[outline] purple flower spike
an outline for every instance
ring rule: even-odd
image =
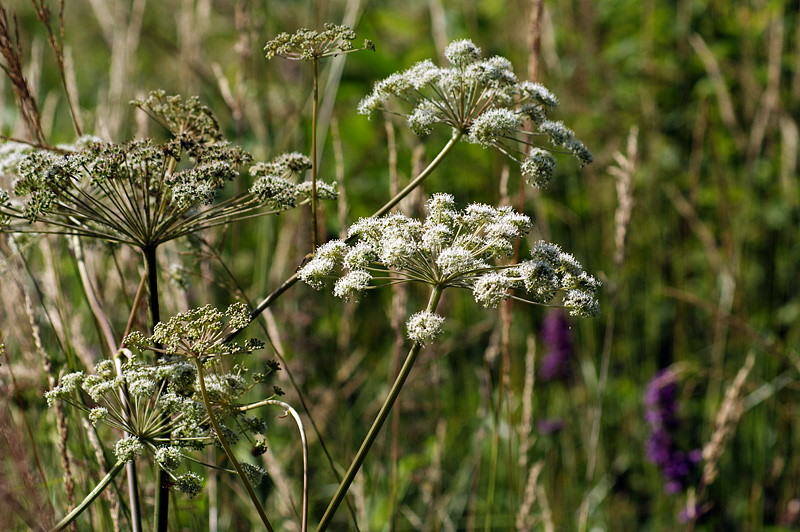
[[[554,309],[546,313],[542,327],[542,340],[545,346],[545,353],[539,373],[540,379],[545,382],[557,379],[564,379],[569,375],[570,365],[570,360],[573,351],[572,338],[568,319],[561,311]]]
[[[648,459],[658,467],[665,480],[664,491],[671,495],[684,491],[697,470],[702,457],[699,449],[695,449],[686,454],[678,446],[674,436],[680,427],[680,420],[678,416],[679,407],[677,402],[678,380],[677,375],[669,370],[662,370],[649,383],[644,397],[645,409],[644,417],[651,430],[650,435],[646,442],[646,452]]]
[[[556,418],[551,418],[549,419],[543,419],[538,421],[537,426],[539,432],[544,435],[556,433],[562,430],[564,426],[564,420]]]

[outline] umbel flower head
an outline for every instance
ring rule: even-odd
[[[403,113],[411,130],[421,136],[429,134],[438,123],[453,128],[455,135],[482,146],[496,148],[520,164],[523,172],[533,186],[546,186],[552,180],[555,167],[554,151],[572,153],[583,166],[592,162],[592,154],[575,136],[574,132],[562,123],[549,120],[546,113],[558,106],[558,99],[541,84],[518,80],[509,61],[502,57],[482,58],[481,50],[468,39],[453,41],[444,51],[451,67],[438,67],[430,60],[421,61],[405,71],[394,74],[376,83],[373,92],[359,103],[359,112],[368,116],[380,108],[398,112],[386,107],[389,100],[397,97],[412,108]],[[533,125],[533,133],[524,129],[526,121]],[[540,145],[543,138],[549,139],[550,148]]]
[[[127,434],[114,447],[116,458],[122,461],[135,460],[147,452],[158,465],[172,477],[174,488],[192,497],[202,492],[202,481],[192,473],[177,474],[187,454],[220,442],[210,423],[208,410],[203,401],[198,371],[192,362],[177,356],[163,358],[155,364],[139,362],[129,350],[123,349],[129,358],[118,374],[112,361],[107,359],[95,365],[90,375],[80,372],[64,375],[57,387],[45,393],[48,404],[63,401],[84,412],[94,426],[105,425]],[[245,435],[251,440],[257,435],[264,435],[267,429],[266,422],[262,419],[248,416],[238,407],[244,394],[264,383],[268,375],[280,367],[275,363],[268,364],[265,372],[251,374],[247,368],[236,365],[226,372],[217,357],[205,363],[210,368],[203,381],[216,418],[226,420],[227,425],[223,425],[228,441],[235,442]],[[207,321],[206,330],[217,329],[223,315],[206,312],[195,313],[194,330],[203,329],[196,321]],[[227,314],[227,322],[241,328],[246,318],[246,310],[234,305]],[[264,344],[249,341],[230,352],[248,353]],[[140,346],[149,342],[135,335],[131,337]],[[172,327],[173,334],[178,327]]]
[[[290,205],[273,201],[269,191],[248,192],[219,202],[214,201],[226,183],[239,176],[239,168],[252,162],[250,155],[220,139],[218,126],[210,111],[194,98],[187,100],[157,92],[147,99],[134,102],[173,134],[173,138],[162,146],[147,140],[137,140],[122,144],[105,143],[96,139],[81,140],[65,154],[38,150],[27,154],[18,164],[14,193],[18,201],[14,204],[4,190],[0,195],[0,223],[4,222],[3,229],[18,232],[57,233],[98,238],[142,248],[153,248],[172,239],[244,218],[283,210]],[[276,205],[272,211],[263,209],[265,204]]]
[[[495,307],[515,290],[527,293],[525,301],[542,304],[549,303],[559,294],[563,294],[563,302],[573,315],[594,316],[600,312],[595,294],[600,282],[585,272],[574,257],[553,244],[538,242],[532,247],[530,260],[511,265],[502,263],[512,255],[515,240],[527,231],[531,224],[530,219],[508,207],[497,208],[482,204],[473,204],[462,210],[457,210],[452,195],[439,193],[432,196],[427,204],[428,216],[423,222],[400,214],[392,214],[379,218],[363,218],[350,228],[348,236],[359,240],[351,245],[339,240],[333,240],[319,247],[314,256],[299,272],[300,279],[317,288],[321,288],[327,279],[335,278],[334,294],[345,299],[355,299],[374,283],[383,284],[411,281],[424,283],[441,288],[453,287],[471,290],[477,302],[487,307]]]
[[[250,173],[256,180],[250,189],[250,193],[267,203],[271,208],[281,210],[292,208],[309,201],[312,193],[312,181],[293,182],[292,178],[303,174],[312,167],[311,159],[300,153],[294,152],[282,154],[268,163],[258,163],[250,167]],[[338,196],[336,185],[317,181],[317,198],[324,200],[335,200]]]
[[[287,59],[298,60],[315,61],[324,57],[332,56],[364,49],[374,50],[374,44],[370,41],[365,39],[363,48],[354,49],[352,43],[356,37],[356,33],[347,26],[327,23],[321,32],[304,28],[300,29],[293,34],[282,33],[266,44],[265,48],[267,60],[279,55]]]
[[[183,357],[191,359],[246,354],[263,347],[264,343],[256,339],[250,339],[241,344],[225,341],[228,333],[238,331],[246,327],[250,322],[249,308],[243,303],[233,303],[224,313],[210,305],[188,310],[155,325],[153,335],[148,338],[137,332],[129,334],[125,339],[125,344],[131,347],[153,351],[162,355]]]

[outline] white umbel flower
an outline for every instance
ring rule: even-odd
[[[408,338],[424,346],[428,345],[432,342],[442,333],[444,318],[434,313],[427,311],[422,311],[412,315],[407,321]]]

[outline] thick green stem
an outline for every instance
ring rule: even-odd
[[[127,462],[119,461],[110,469],[108,473],[86,497],[82,502],[78,505],[66,516],[53,527],[49,532],[56,532],[64,530],[74,520],[95,500],[122,469]]]
[[[419,343],[415,342],[409,352],[402,367],[379,412],[377,417],[370,428],[355,457],[344,477],[317,528],[315,532],[322,532],[326,530],[360,468],[364,460],[392,409],[422,347]],[[436,286],[432,291],[426,311],[434,312],[440,299],[443,288]]]
[[[198,377],[202,398],[208,414],[209,419],[220,442],[227,456],[232,463],[255,507],[264,525],[269,532],[274,532],[259,500],[228,443],[214,414],[212,406],[208,398],[205,383],[205,376],[202,361],[198,358],[194,358],[198,373]]]
[[[148,290],[148,303],[151,322],[151,326],[154,330],[155,325],[160,322],[160,313],[158,291],[158,272],[156,251],[156,247],[147,247],[142,250],[144,255],[146,270]],[[154,520],[157,532],[167,532],[168,528],[169,486],[171,479],[166,471],[160,468],[158,470],[158,478]]]
[[[318,242],[317,225],[317,208],[318,204],[317,189],[318,162],[317,147],[317,131],[319,96],[319,74],[318,61],[315,57],[313,61],[313,98],[312,121],[312,145],[311,149],[312,153],[312,183],[311,206],[311,215],[312,221],[311,225],[312,233],[312,250],[316,250]]]
[[[412,181],[393,198],[373,215],[373,217],[380,217],[387,213],[428,177],[439,165],[463,136],[463,132],[456,132],[450,140],[442,149],[435,159]]]

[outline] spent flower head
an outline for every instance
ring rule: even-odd
[[[483,59],[479,48],[467,38],[450,43],[445,50],[445,56],[452,66],[441,67],[428,60],[421,61],[403,72],[393,74],[375,84],[374,90],[359,103],[359,112],[368,116],[380,108],[404,115],[411,130],[421,136],[431,133],[437,124],[448,126],[460,137],[486,148],[492,146],[519,163],[530,184],[539,187],[546,186],[552,180],[555,164],[552,152],[572,153],[583,166],[592,162],[591,153],[562,122],[554,122],[547,118],[547,113],[558,105],[558,99],[541,84],[518,80],[509,61],[499,56]],[[410,110],[397,110],[387,103],[395,98],[410,106]],[[543,139],[550,140],[550,148],[540,145]]]
[[[250,311],[244,303],[233,303],[224,313],[209,305],[179,313],[164,322],[157,323],[152,336],[146,337],[137,331],[125,337],[125,345],[156,352],[165,355],[192,358],[244,354],[263,347],[263,342],[250,340],[242,344],[226,341],[227,334],[244,329],[250,322]]]
[[[168,96],[157,90],[147,98],[133,102],[172,133],[172,139],[160,145],[150,140],[136,140],[120,144],[103,142],[93,137],[61,148],[61,152],[32,150],[19,157],[20,150],[10,150],[7,159],[19,160],[14,170],[16,176],[13,202],[0,196],[0,229],[17,232],[56,233],[97,238],[111,242],[128,244],[142,249],[155,247],[170,240],[245,218],[275,212],[262,208],[272,202],[268,194],[252,191],[221,201],[215,200],[227,183],[239,177],[241,167],[250,165],[252,156],[221,139],[218,125],[210,111],[195,98],[185,100],[178,96]]]
[[[375,50],[372,41],[365,40],[362,48],[354,49],[353,44],[357,34],[347,26],[327,23],[324,27],[324,31],[319,31],[302,28],[298,30],[293,34],[283,32],[267,43],[265,48],[267,60],[277,56],[295,60],[315,61],[322,58],[351,52],[363,49]]]
[[[258,163],[250,167],[250,174],[255,180],[248,192],[277,211],[284,210],[309,202],[312,194],[312,181],[295,182],[296,178],[306,173],[312,166],[310,158],[297,152],[281,154],[268,163]],[[339,196],[335,185],[317,180],[317,197],[324,200],[334,200]]]

